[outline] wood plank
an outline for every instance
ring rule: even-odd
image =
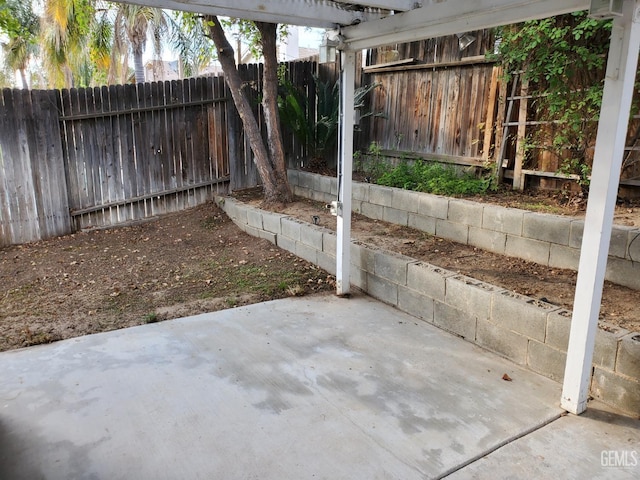
[[[123,198],[130,198],[143,194],[138,185],[138,157],[141,153],[136,141],[138,137],[143,137],[145,132],[141,132],[143,119],[139,118],[142,114],[128,114],[127,109],[138,107],[138,89],[134,86],[129,88],[126,95],[123,86],[109,86],[108,91],[110,110],[119,114],[111,119],[114,147],[117,153],[118,163],[121,173]],[[124,219],[131,220],[139,218],[144,213],[139,206],[131,206],[128,211],[119,212],[119,216]]]
[[[485,66],[476,66],[472,68],[474,77],[473,86],[473,99],[476,106],[471,110],[470,115],[469,131],[471,134],[468,138],[468,146],[465,154],[471,156],[478,157],[482,157],[482,144],[484,136],[484,130],[483,128],[487,121],[487,112],[488,108],[487,101],[487,92],[489,88],[490,79]]]
[[[198,106],[207,105],[213,103],[224,102],[228,99],[224,98],[215,98],[202,101],[180,104],[170,104],[166,106],[154,107],[144,107],[132,109],[130,113],[143,113],[151,111],[162,110],[174,108],[182,108],[190,106]],[[59,120],[79,120],[97,118],[101,118],[111,116],[117,116],[121,113],[117,111],[109,112],[86,114],[77,114],[75,115],[71,114],[62,116]]]
[[[381,150],[381,155],[388,157],[415,159],[423,159],[429,161],[436,161],[445,163],[449,163],[461,165],[484,167],[484,163],[482,159],[478,157],[470,157],[447,155],[443,154],[427,153],[409,151],[387,150]]]
[[[185,108],[186,129],[187,135],[187,157],[189,158],[191,167],[191,177],[189,183],[192,184],[202,181],[202,163],[198,156],[198,111],[194,108]],[[195,78],[185,80],[186,93],[188,101],[197,96]]]
[[[489,89],[487,103],[487,112],[484,125],[484,136],[482,146],[482,158],[487,162],[491,156],[491,146],[494,133],[499,131],[495,122],[496,108],[496,100],[498,93],[498,79],[501,74],[501,67],[494,66],[492,69],[491,80]]]
[[[173,164],[171,160],[171,155],[167,138],[170,134],[167,130],[167,125],[168,109],[158,110],[158,120],[155,127],[158,128],[158,133],[156,149],[156,160],[159,164],[162,178],[162,189],[170,189],[172,184]],[[156,101],[157,104],[166,106],[172,100],[165,97],[165,87],[164,82],[158,82],[155,89]],[[189,107],[193,109],[198,107]]]
[[[162,111],[157,108],[146,114],[151,116],[150,122],[149,151],[148,177],[149,181],[148,189],[144,193],[150,193],[167,189],[163,176],[161,156],[162,148],[162,137],[163,133],[161,117]],[[148,94],[144,95],[151,106],[156,107],[161,106],[159,87],[157,82],[145,84],[145,90],[148,86]],[[162,210],[156,210],[153,214],[163,214]]]
[[[167,109],[165,109],[165,153],[167,162],[168,182],[169,188],[177,188],[175,156],[175,142],[176,140],[173,135],[173,114],[170,108],[173,108],[172,91],[172,82],[166,81],[163,86],[164,92],[164,102]]]
[[[71,213],[74,216],[80,216],[88,213],[131,203],[140,202],[158,197],[173,195],[190,190],[206,187],[213,185],[225,183],[229,181],[229,177],[224,177],[219,179],[215,179],[197,184],[189,185],[179,189],[174,189],[149,193],[142,196],[129,198],[105,204],[82,209],[72,210]]]
[[[476,129],[473,121],[475,112],[478,110],[477,85],[477,76],[475,71],[467,67],[464,71],[460,72],[459,80],[460,86],[458,90],[459,94],[458,98],[453,108],[454,114],[451,115],[458,121],[453,125],[456,132],[456,148],[453,153],[456,155],[464,155],[469,156],[472,145],[475,137]]]
[[[500,128],[497,132],[501,132],[496,141],[496,172],[495,176],[499,183],[503,181],[505,168],[508,168],[508,162],[505,161],[505,155],[508,130],[508,126],[503,125],[511,120],[513,105],[512,99],[508,103],[508,107],[506,102],[507,82],[503,80],[500,89],[500,95],[501,103],[498,108],[497,123]],[[514,76],[511,81],[512,84],[511,89],[512,97],[515,93],[519,78],[518,74]],[[506,109],[506,113],[504,115],[500,113]]]
[[[490,63],[491,65],[498,62],[494,59],[487,58],[484,54],[477,56],[467,57],[460,60],[454,60],[438,62],[409,65],[391,66],[373,65],[365,67],[363,69],[365,73],[378,73],[403,72],[430,69],[444,69],[448,68]]]
[[[212,147],[213,143],[210,134],[210,114],[208,106],[204,106],[201,111],[202,127],[202,133],[201,146],[205,170],[204,172],[205,178],[211,179],[216,178],[213,152]],[[213,96],[213,92],[210,78],[205,77],[200,80],[199,86],[201,98],[210,98]]]
[[[50,185],[51,175],[47,154],[47,144],[43,129],[51,129],[57,124],[56,120],[50,125],[42,121],[47,119],[49,109],[47,103],[39,101],[47,91],[27,91],[25,97],[28,103],[30,120],[28,127],[31,147],[30,156],[35,194],[37,219],[40,233],[39,239],[49,238],[55,235],[55,225],[53,203],[53,198],[66,197],[67,192],[61,188],[65,185]]]
[[[80,121],[69,121],[73,139],[72,145],[75,164],[76,174],[78,178],[78,184],[79,206],[83,207],[95,205],[94,187],[93,176],[85,164],[84,149],[83,145],[82,132]],[[69,105],[71,114],[79,114],[81,110],[80,102],[77,89],[72,89],[69,89]]]
[[[38,100],[43,106],[39,109],[44,115],[42,121],[45,128],[40,128],[39,132],[43,137],[46,150],[45,156],[48,164],[48,174],[49,190],[53,192],[54,190],[65,191],[64,195],[51,196],[51,214],[53,218],[53,229],[50,233],[50,237],[67,234],[73,232],[69,210],[69,189],[65,170],[64,157],[62,145],[61,125],[59,121],[59,115],[61,103],[60,91],[56,90],[41,91]]]
[[[50,202],[50,194],[66,193],[57,191],[49,192],[46,178],[48,174],[44,144],[37,139],[36,131],[39,127],[38,119],[43,117],[38,108],[38,102],[34,105],[31,91],[23,90],[20,94],[23,102],[22,113],[24,120],[24,128],[27,150],[23,159],[27,162],[31,177],[32,192],[29,192],[32,199],[33,208],[30,219],[36,240],[48,238],[48,220],[51,209]]]
[[[122,184],[122,164],[127,154],[125,148],[127,132],[122,116],[118,115],[117,117],[112,117],[112,147],[104,149],[105,155],[96,158],[100,163],[100,167],[103,173],[102,188],[102,201],[97,205],[105,205],[119,200],[124,194]],[[121,111],[124,103],[124,88],[121,84],[109,89],[109,110]],[[104,209],[104,219],[105,225],[118,225],[119,218],[117,209]],[[94,131],[98,132],[99,125],[102,120],[83,120],[87,123],[92,122],[94,126]],[[102,96],[100,96],[99,105],[102,112]],[[97,109],[98,105],[94,105],[93,114]]]
[[[215,117],[216,112],[214,106],[211,105],[206,108],[207,118],[208,151],[211,173],[211,178],[219,178],[219,173],[217,155],[217,134],[216,130],[218,127]],[[213,96],[214,88],[211,76],[206,81],[207,94]]]
[[[2,151],[4,182],[3,180],[5,194],[4,198],[6,202],[5,212],[2,217],[6,219],[3,243],[7,244],[20,243],[24,241],[21,236],[20,229],[19,190],[22,182],[20,178],[19,149],[17,140],[17,123],[14,118],[17,114],[14,105],[12,89],[7,88],[2,90],[3,115],[2,130],[0,130],[0,143]]]
[[[25,93],[29,93],[19,90],[14,90],[12,96],[13,108],[16,114],[16,135],[15,140],[18,147],[15,157],[13,158],[14,170],[17,174],[16,179],[16,192],[18,210],[14,213],[18,214],[19,237],[22,243],[38,240],[40,236],[37,207],[35,196],[35,188],[30,157],[31,153],[28,127],[30,112]]]
[[[518,121],[520,124],[518,127],[516,145],[516,154],[514,170],[513,188],[519,190],[524,190],[524,183],[522,180],[522,174],[523,164],[525,157],[526,127],[528,103],[528,98],[521,98],[520,103],[518,117]],[[528,92],[529,83],[527,78],[522,78],[521,95],[526,96]]]
[[[233,101],[229,100],[223,104],[216,104],[216,163],[218,171],[217,178],[230,175],[230,141],[228,125],[229,117],[229,113],[233,108]],[[225,86],[223,79],[217,78],[214,83],[214,92],[224,93]]]
[[[12,236],[10,226],[11,214],[10,216],[8,200],[10,194],[7,189],[7,178],[11,173],[7,167],[9,159],[5,151],[4,146],[7,142],[9,115],[4,104],[4,96],[0,90],[0,246],[9,245],[12,243]]]
[[[175,154],[176,174],[177,186],[181,187],[187,183],[187,173],[188,161],[186,158],[186,144],[184,107],[172,110],[174,128],[173,133],[175,140]],[[180,103],[184,101],[184,93],[183,84],[180,80],[172,83],[172,98],[176,103]]]
[[[74,142],[73,129],[72,121],[62,121],[61,124],[62,147],[64,159],[64,166],[68,183],[69,199],[69,208],[80,208],[81,204],[80,195],[80,188]],[[70,93],[68,89],[63,89],[60,94],[60,105],[62,114],[71,112],[71,106]]]
[[[157,134],[155,122],[156,118],[156,111],[152,109],[143,113],[145,119],[146,133],[143,138],[138,139],[138,144],[140,147],[140,154],[137,159],[136,170],[138,181],[138,191],[141,196],[155,191],[156,175],[155,165],[156,141]],[[137,85],[138,91],[143,90],[143,107],[154,107],[153,91],[151,82]],[[146,211],[145,216],[154,215],[154,211]]]

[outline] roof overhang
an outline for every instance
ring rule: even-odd
[[[358,2],[321,0],[127,0],[126,3],[130,3],[204,14],[209,14],[258,21],[324,28],[337,28],[341,26],[352,25],[380,19],[393,14],[411,9],[417,2],[406,0],[378,0]]]
[[[588,9],[590,4],[590,0],[448,0],[440,3],[432,3],[408,12],[404,12],[384,18],[367,21],[354,26],[345,26],[341,31],[348,49],[355,50],[442,36],[511,24],[529,20],[544,18],[571,12]]]
[[[390,44],[406,42],[487,28],[556,15],[589,8],[590,0],[472,0],[366,0],[357,2],[340,0],[125,0],[129,3],[251,20],[334,29],[338,29],[344,39],[344,48],[354,50]]]

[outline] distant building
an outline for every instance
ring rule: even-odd
[[[172,61],[152,60],[145,64],[145,79],[147,82],[180,80],[178,60]]]

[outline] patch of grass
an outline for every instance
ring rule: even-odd
[[[223,216],[221,214],[209,216],[200,223],[201,227],[206,230],[215,230],[217,226],[218,226],[224,222]]]
[[[428,162],[419,159],[411,163],[404,161],[396,167],[378,178],[377,183],[381,185],[441,195],[454,196],[474,195],[483,194],[492,189],[492,182],[490,177],[478,178],[469,173],[460,174],[453,166],[444,166],[438,163]]]
[[[149,313],[144,316],[144,322],[148,324],[158,322],[158,317],[157,313],[153,312]]]
[[[318,274],[326,276],[324,272],[314,267],[300,268],[300,265],[293,267],[275,262],[266,267],[249,264],[240,265],[234,264],[214,268],[217,280],[211,291],[212,293],[222,288],[224,292],[236,294],[247,293],[255,293],[276,298],[288,295],[301,295],[300,291],[305,289],[305,285],[318,283]]]
[[[559,207],[542,203],[520,203],[517,207],[526,210],[537,212],[556,214],[563,214],[563,209]]]
[[[22,332],[23,338],[22,342],[23,346],[31,346],[51,343],[59,340],[62,338],[59,334],[51,332],[36,331],[32,331],[28,326]]]
[[[6,298],[11,297],[11,301],[15,301],[21,299],[26,299],[30,296],[30,292],[32,291],[35,286],[32,282],[28,284],[20,285],[19,287],[6,291],[3,299]]]
[[[303,286],[299,285],[295,284],[297,285],[293,285],[286,288],[287,294],[291,296],[302,296],[305,294],[305,290]]]

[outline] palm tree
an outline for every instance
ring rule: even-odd
[[[211,40],[207,35],[208,33],[200,19],[193,14],[181,12],[175,12],[170,25],[172,34],[170,38],[171,45],[178,54],[180,66],[180,75],[186,77],[199,75],[203,68],[210,64],[212,60],[216,58],[216,51],[215,46]]]
[[[94,0],[45,0],[44,13],[41,22],[41,29],[45,69],[48,75],[50,85],[54,87],[72,87],[75,83],[87,84],[91,63],[89,46],[90,42],[95,11],[95,5]]]
[[[7,43],[2,43],[5,63],[8,69],[13,72],[18,71],[20,72],[23,89],[28,89],[28,84],[26,72],[30,60],[38,51],[37,39],[39,28],[39,23],[38,18],[33,11],[30,3],[21,3],[14,1],[4,2],[2,12],[3,14],[0,20],[0,30],[7,35],[8,39]]]
[[[158,8],[126,4],[118,4],[114,28],[114,52],[122,54],[126,44],[130,46],[134,62],[135,77],[136,83],[143,83],[145,79],[144,67],[142,58],[146,47],[148,33],[151,33],[155,56],[159,58],[162,45],[161,41],[162,35],[168,33],[169,25],[165,12]]]

